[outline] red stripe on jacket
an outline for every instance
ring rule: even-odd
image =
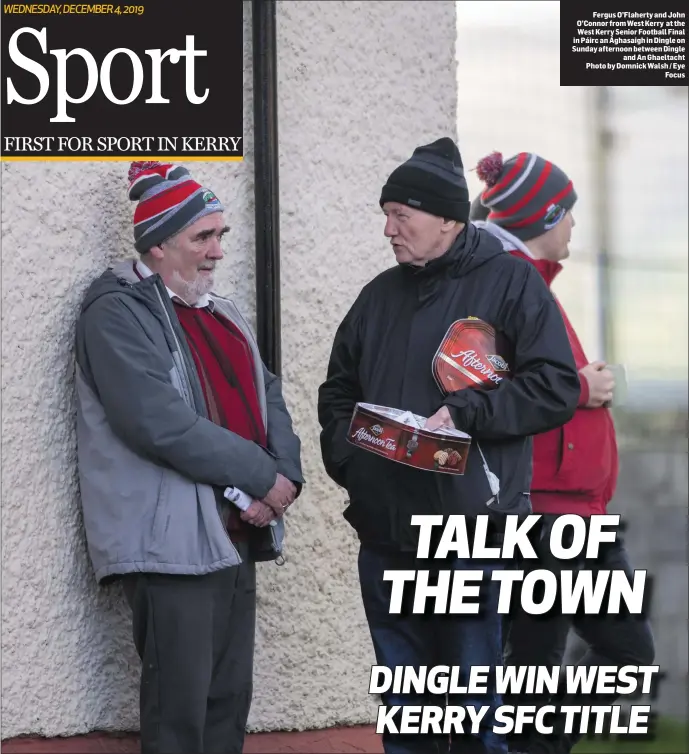
[[[618,455],[614,425],[610,411],[605,408],[585,408],[589,396],[587,380],[581,376],[582,389],[579,405],[573,418],[564,426],[534,437],[533,474],[531,494],[534,513],[559,514],[571,513],[586,516],[605,513],[607,505],[615,493],[618,474]],[[556,300],[562,314],[578,371],[590,363],[577,336],[560,302]],[[516,250],[509,253],[531,262],[538,270],[549,288],[562,267],[557,263],[533,259]]]

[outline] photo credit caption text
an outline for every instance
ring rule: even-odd
[[[627,9],[590,3],[560,3],[560,85],[566,86],[619,85],[623,86],[686,85],[686,16],[685,5],[672,1],[653,6],[639,6]]]

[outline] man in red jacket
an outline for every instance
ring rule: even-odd
[[[525,569],[571,570],[584,567],[593,570],[625,570],[631,576],[632,570],[621,540],[602,547],[595,561],[558,561],[549,549],[549,533],[556,518],[564,513],[588,517],[604,513],[615,492],[618,472],[618,457],[614,426],[608,405],[613,396],[614,378],[604,361],[590,362],[563,308],[558,301],[580,377],[581,391],[577,412],[566,425],[534,437],[531,495],[533,511],[543,516],[543,528],[536,547],[540,560],[526,563]],[[549,287],[562,268],[561,262],[569,256],[569,244],[574,221],[572,210],[577,198],[572,182],[559,167],[534,153],[521,153],[504,162],[498,152],[480,160],[476,172],[486,186],[472,206],[471,220],[501,240],[505,250],[535,266]],[[593,666],[651,665],[654,657],[654,643],[647,620],[628,615],[564,615],[530,616],[520,610],[510,618],[505,647],[505,665],[561,665],[570,625],[589,647],[578,664]],[[568,753],[579,737],[566,733],[560,719],[552,736],[533,734],[514,738],[511,751]],[[611,704],[611,695],[559,696],[558,704]],[[508,704],[542,704],[549,700],[532,696],[504,700]]]

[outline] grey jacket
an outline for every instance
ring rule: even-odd
[[[157,274],[140,281],[134,270],[134,260],[126,260],[105,271],[90,287],[83,302],[76,333],[77,442],[80,489],[88,547],[97,580],[136,571],[199,575],[236,565],[242,562],[225,529],[222,506],[214,489],[234,485],[259,500],[271,489],[279,472],[301,487],[300,445],[282,395],[280,380],[264,367],[251,329],[230,300],[212,295],[211,304],[241,330],[250,345],[256,367],[255,380],[268,440],[268,451],[208,420],[201,385],[183,331],[161,278]],[[281,553],[285,526],[280,518],[277,526],[252,529],[252,550],[255,560],[275,558]]]

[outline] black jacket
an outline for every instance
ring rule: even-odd
[[[562,318],[554,298],[533,266],[503,251],[500,241],[469,223],[446,254],[421,268],[403,265],[386,270],[365,286],[336,332],[325,383],[320,386],[318,407],[324,465],[330,477],[349,492],[350,503],[344,514],[366,545],[383,549],[416,550],[418,529],[409,525],[412,514],[490,514],[504,522],[504,513],[529,514],[532,449],[531,436],[565,424],[574,414],[580,392],[579,379]],[[346,436],[356,401],[379,404],[430,416],[444,404],[449,407],[456,427],[479,441],[490,468],[501,482],[498,513],[485,507],[492,494],[474,441],[463,476],[452,476],[414,469],[352,446]],[[492,325],[509,346],[512,377],[491,390],[466,388],[444,397],[433,378],[431,364],[440,343],[452,322],[472,315]]]

